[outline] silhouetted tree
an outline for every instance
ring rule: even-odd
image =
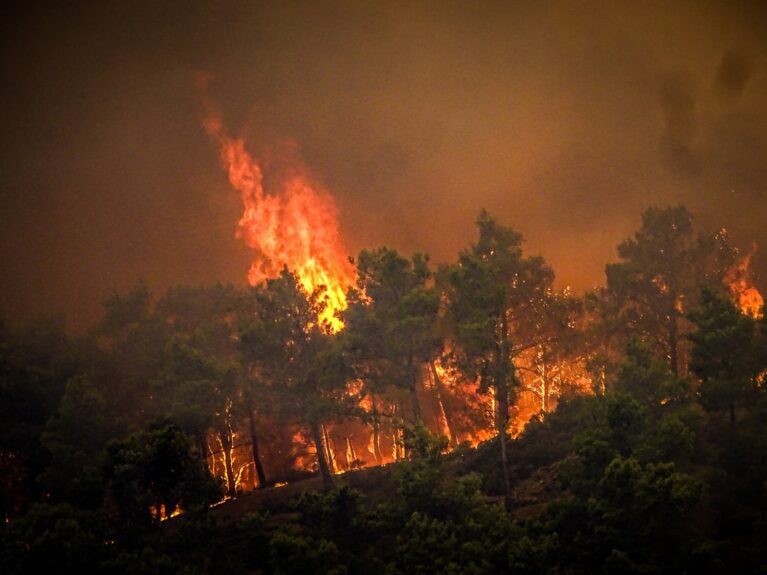
[[[691,369],[702,381],[700,388],[701,402],[705,408],[714,411],[726,410],[729,414],[730,424],[735,425],[737,408],[747,406],[756,399],[759,384],[758,377],[765,367],[758,345],[756,320],[741,313],[728,298],[710,289],[702,289],[700,308],[689,315],[698,329],[687,337],[693,342]]]
[[[625,240],[618,247],[620,262],[606,265],[607,289],[611,297],[615,298],[620,319],[628,335],[641,338],[655,347],[667,361],[671,372],[677,375],[686,371],[683,360],[684,336],[689,330],[685,314],[694,308],[700,284],[720,285],[726,269],[733,262],[734,252],[727,244],[723,236],[695,235],[692,216],[684,206],[665,208],[651,207],[642,214],[642,224],[633,237]]]
[[[380,462],[380,418],[377,397],[392,388],[404,390],[410,398],[414,423],[421,420],[421,411],[417,392],[423,366],[432,362],[442,348],[437,329],[439,296],[436,290],[428,285],[431,276],[426,255],[417,254],[410,260],[398,254],[395,250],[383,247],[372,251],[362,251],[357,259],[357,284],[348,294],[349,307],[343,314],[345,328],[341,335],[351,355],[356,374],[365,385],[363,393],[370,397],[375,456]]]
[[[207,505],[216,501],[220,496],[219,488],[213,478],[208,474],[200,460],[193,455],[191,443],[186,435],[173,425],[160,425],[151,429],[135,433],[125,439],[114,442],[108,446],[103,468],[110,496],[122,518],[139,525],[162,519],[162,509],[166,518],[179,506],[185,509]]]
[[[78,376],[70,379],[56,411],[46,424],[41,440],[51,456],[50,463],[41,481],[55,500],[63,500],[75,503],[82,507],[99,507],[101,494],[99,471],[100,457],[108,442],[121,434],[124,426],[109,413],[103,391],[91,376]]]
[[[332,485],[333,481],[327,457],[322,424],[331,417],[352,414],[354,403],[345,392],[349,372],[336,337],[323,330],[317,319],[323,304],[313,295],[307,295],[301,289],[295,276],[285,269],[278,278],[271,280],[254,292],[258,302],[256,317],[244,328],[241,337],[243,354],[248,361],[259,361],[263,380],[272,387],[272,395],[285,411],[295,414],[309,429],[316,448],[318,466],[326,486]]]
[[[551,288],[553,273],[541,257],[524,257],[522,253],[522,235],[499,224],[483,210],[477,220],[479,235],[478,242],[460,254],[458,264],[442,269],[446,290],[448,319],[452,339],[455,344],[455,356],[462,370],[472,378],[479,378],[481,388],[493,392],[496,406],[495,423],[499,439],[506,501],[510,505],[512,496],[508,465],[507,440],[507,427],[509,420],[509,409],[520,383],[513,360],[516,354],[538,344],[537,313]]]

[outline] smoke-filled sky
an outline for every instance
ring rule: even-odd
[[[233,235],[241,207],[221,168],[217,150],[201,127],[201,96],[194,81],[202,72],[211,78],[207,95],[216,102],[230,131],[246,136],[254,153],[270,159],[294,152],[336,198],[348,253],[385,244],[406,252],[427,251],[435,262],[447,261],[474,239],[474,220],[481,206],[524,234],[529,252],[541,254],[553,264],[560,284],[583,290],[602,282],[605,262],[615,259],[615,246],[637,228],[641,211],[649,205],[687,204],[705,229],[727,227],[741,246],[757,241],[756,272],[767,279],[767,4],[757,2],[631,2],[236,2],[160,1],[32,4],[3,13],[0,181],[0,315],[13,323],[49,313],[65,313],[72,326],[81,328],[95,322],[104,296],[144,279],[156,292],[178,283],[244,282],[251,254]]]

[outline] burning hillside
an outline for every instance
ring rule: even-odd
[[[227,171],[230,184],[241,196],[243,213],[238,223],[237,237],[255,252],[253,261],[247,275],[250,285],[258,285],[268,278],[276,277],[284,267],[297,275],[302,287],[308,294],[319,293],[319,299],[326,306],[318,318],[335,332],[343,326],[336,314],[346,307],[346,291],[353,282],[353,270],[342,244],[338,229],[337,210],[333,198],[297,167],[294,174],[276,183],[273,190],[265,190],[261,165],[247,152],[245,139],[228,137],[219,117],[211,116],[204,120],[205,131],[219,143],[221,161]]]

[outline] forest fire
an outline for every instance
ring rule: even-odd
[[[236,0],[224,2],[109,2],[55,11],[22,1],[4,18],[3,117],[0,327],[0,575],[79,573],[323,575],[610,574],[734,573],[767,575],[767,250],[767,161],[767,1],[643,2],[542,2],[271,2]]]
[[[293,175],[281,180],[271,192],[265,190],[261,165],[247,152],[244,138],[233,138],[227,135],[219,117],[209,116],[203,123],[207,133],[219,143],[222,162],[227,171],[231,186],[240,193],[244,211],[238,223],[237,237],[255,251],[255,256],[247,275],[249,284],[256,285],[269,278],[276,277],[285,266],[298,277],[302,287],[309,294],[318,293],[320,299],[326,306],[318,318],[332,331],[338,331],[343,324],[335,315],[346,307],[346,291],[353,281],[353,269],[343,248],[338,230],[337,211],[333,198],[297,167]]]
[[[756,249],[754,244],[746,255],[738,259],[734,265],[730,267],[725,276],[724,281],[734,301],[741,311],[744,314],[754,318],[760,318],[763,312],[764,300],[761,294],[753,283],[751,270],[750,267],[751,261]]]
[[[407,458],[406,429],[416,420],[434,434],[446,438],[449,450],[463,443],[473,446],[498,436],[498,420],[507,420],[504,427],[512,438],[521,434],[529,420],[554,410],[560,397],[569,393],[591,393],[593,384],[588,366],[595,350],[564,343],[570,331],[577,330],[575,301],[569,292],[554,292],[545,268],[539,268],[540,292],[528,293],[515,303],[520,314],[514,324],[536,343],[510,348],[513,371],[511,400],[499,401],[496,387],[483,385],[479,377],[469,376],[450,360],[452,346],[461,344],[445,338],[440,352],[419,361],[409,389],[392,385],[371,391],[363,379],[347,382],[345,395],[365,417],[327,417],[311,434],[306,426],[268,416],[261,418],[261,427],[283,429],[286,433],[270,435],[262,446],[264,459],[278,478],[298,479],[325,467],[325,474],[336,475],[360,468],[387,464]],[[347,308],[347,290],[355,283],[355,271],[345,253],[338,229],[337,210],[332,196],[311,181],[303,169],[295,167],[288,176],[276,177],[267,187],[262,166],[247,149],[245,139],[229,137],[218,116],[210,113],[203,126],[220,147],[220,156],[231,186],[240,193],[243,209],[237,228],[237,237],[256,253],[247,276],[250,284],[255,286],[278,276],[285,267],[294,273],[305,294],[315,294],[325,306],[318,319],[328,332],[336,334],[345,327],[337,314]],[[253,431],[227,417],[229,427],[226,433],[212,433],[206,440],[209,470],[227,484],[228,497],[265,485],[256,474],[251,449]],[[749,267],[752,251],[729,268],[722,280],[742,313],[757,318],[764,302],[752,281]],[[651,279],[662,298],[669,290],[662,277]],[[391,257],[385,251],[368,255],[368,265],[375,265],[379,258]],[[532,309],[547,310],[548,319],[525,315]],[[362,291],[356,303],[370,306],[374,300]]]

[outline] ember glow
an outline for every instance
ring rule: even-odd
[[[244,211],[238,223],[237,236],[256,253],[247,275],[249,284],[256,285],[269,278],[276,277],[285,266],[297,276],[306,294],[318,293],[326,308],[320,313],[319,320],[335,333],[344,325],[335,315],[346,307],[346,290],[354,282],[354,271],[343,247],[338,228],[337,209],[333,198],[317,184],[311,181],[298,165],[292,175],[278,182],[274,190],[265,190],[261,165],[247,152],[244,138],[233,138],[227,135],[219,118],[210,115],[203,123],[207,133],[219,143],[222,164],[228,172],[230,185],[239,192]]]
[[[754,285],[750,266],[752,257],[755,252],[755,246],[752,246],[748,253],[737,261],[728,271],[725,277],[724,282],[728,288],[735,303],[739,308],[743,314],[759,319],[762,315],[762,309],[764,305],[764,300],[760,292]]]

